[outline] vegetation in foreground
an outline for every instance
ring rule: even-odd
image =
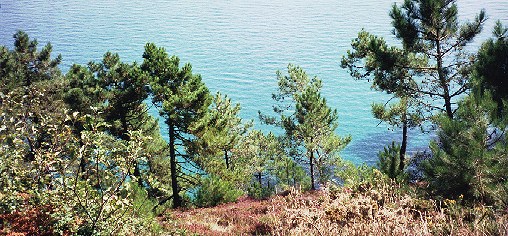
[[[168,212],[165,226],[172,229],[179,228],[171,232],[180,235],[333,235],[508,235],[508,215],[506,211],[498,211],[491,207],[482,204],[470,205],[466,204],[462,197],[456,199],[436,198],[425,198],[418,194],[425,192],[425,185],[402,185],[388,178],[376,169],[365,168],[359,172],[366,177],[363,181],[345,187],[306,192],[293,189],[264,200],[257,200],[250,198],[241,198],[235,203],[228,203],[214,207],[172,211]]]
[[[273,95],[273,112],[259,111],[260,121],[281,131],[279,136],[253,129],[252,122],[239,118],[240,105],[218,92],[213,96],[189,63],[181,66],[178,57],[169,55],[166,50],[151,43],[146,45],[142,63],[123,63],[117,54],[108,52],[100,62],[72,66],[64,76],[59,69],[61,57],[52,58],[50,43],[39,51],[37,42],[21,31],[14,34],[14,48],[0,47],[0,226],[0,233],[10,235],[103,235],[220,234],[331,235],[356,234],[411,235],[415,234],[506,235],[508,226],[508,143],[507,128],[508,30],[499,21],[494,30],[494,37],[483,44],[476,54],[464,50],[481,30],[486,18],[482,10],[473,22],[459,23],[456,2],[444,0],[406,0],[401,6],[395,5],[390,13],[396,37],[401,40],[401,47],[390,46],[381,38],[362,30],[352,42],[352,49],[343,57],[342,64],[354,78],[372,81],[373,88],[394,96],[393,102],[372,105],[373,116],[402,131],[402,144],[393,143],[380,151],[378,167],[355,166],[340,159],[339,152],[350,142],[351,136],[337,136],[338,115],[321,94],[322,80],[308,76],[302,68],[289,64],[287,74],[277,72],[278,89]],[[408,129],[434,127],[439,138],[430,143],[430,153],[406,154]],[[157,118],[148,113],[148,105],[156,108],[164,124],[162,133]]]

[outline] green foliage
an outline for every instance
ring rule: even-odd
[[[253,182],[248,188],[247,190],[248,196],[253,198],[256,199],[266,199],[273,195],[275,191],[275,188],[272,186],[263,186],[257,182]]]
[[[508,182],[506,176],[507,170],[507,142],[505,133],[507,123],[505,86],[503,84],[506,79],[506,69],[503,65],[507,64],[508,57],[506,53],[507,46],[505,37],[507,29],[498,22],[494,30],[496,41],[491,39],[484,43],[478,53],[478,58],[474,65],[472,94],[459,103],[456,119],[450,120],[439,116],[436,121],[439,126],[439,143],[434,142],[430,145],[434,156],[424,164],[424,172],[433,190],[438,194],[448,197],[464,196],[464,200],[490,204],[500,207],[508,206]]]
[[[271,117],[264,115],[259,116],[265,123],[277,126],[285,130],[285,135],[280,138],[285,147],[286,155],[309,166],[311,181],[311,188],[315,190],[315,178],[317,177],[320,183],[324,183],[331,178],[331,165],[339,159],[338,152],[346,146],[350,142],[350,137],[342,138],[335,134],[335,129],[338,127],[336,110],[329,107],[320,92],[322,86],[321,81],[316,77],[310,79],[306,73],[302,68],[290,64],[288,67],[288,76],[283,76],[281,72],[277,72],[278,84],[278,93],[272,96],[276,103],[273,107],[274,112],[280,117]]]
[[[273,106],[273,110],[276,116],[271,116],[263,114],[259,111],[260,120],[266,124],[275,126],[282,129],[285,133],[278,137],[283,152],[280,156],[281,162],[277,162],[284,168],[279,171],[287,173],[282,178],[290,185],[293,186],[301,185],[302,178],[299,168],[292,168],[295,166],[301,166],[301,163],[304,161],[303,152],[300,141],[295,138],[294,129],[295,120],[296,118],[293,113],[296,108],[296,104],[294,99],[294,95],[302,92],[305,87],[311,81],[305,71],[301,68],[290,63],[287,68],[288,75],[284,75],[281,71],[277,71],[278,92],[273,94],[272,97],[275,103]]]
[[[245,182],[249,177],[247,171],[248,160],[242,160],[242,156],[235,150],[239,148],[241,142],[249,127],[252,126],[251,122],[245,123],[239,116],[240,108],[240,104],[232,104],[231,100],[226,96],[222,96],[219,92],[214,96],[212,105],[210,109],[204,116],[204,117],[196,122],[189,128],[197,138],[187,147],[187,152],[192,156],[195,163],[208,173],[216,175],[223,179],[238,183]]]
[[[160,165],[159,159],[167,157],[166,143],[162,140],[159,128],[156,120],[148,114],[148,109],[144,102],[148,96],[148,77],[136,63],[130,64],[121,62],[118,54],[106,52],[101,62],[90,62],[87,67],[74,64],[66,76],[67,87],[65,87],[63,98],[72,111],[84,114],[96,114],[98,120],[108,124],[101,128],[118,139],[130,141],[129,131],[140,131],[145,136],[152,138],[152,142],[146,143],[145,148],[150,155],[148,160],[137,159],[133,164],[134,170],[128,174],[135,178],[140,186],[147,186],[151,196],[156,199],[164,198],[171,194],[161,190],[168,186],[165,175],[159,175],[161,171]],[[80,138],[82,130],[86,129],[84,122],[75,122],[74,126],[76,135]],[[155,181],[153,176],[158,176],[159,181]]]
[[[120,63],[117,56],[109,54],[107,67],[95,66],[99,78],[110,81],[109,85],[99,84],[105,87],[82,85],[96,81],[93,73],[82,67],[74,66],[68,80],[61,80],[57,66],[61,58],[50,60],[50,44],[37,53],[37,41],[29,41],[27,34],[19,32],[15,38],[15,51],[9,51],[2,47],[2,69],[0,79],[5,86],[0,94],[0,184],[0,199],[1,213],[7,216],[15,216],[22,212],[27,212],[25,217],[38,217],[25,222],[31,225],[34,219],[39,224],[37,233],[98,235],[107,234],[127,234],[133,232],[144,234],[157,231],[158,224],[146,209],[139,208],[146,199],[146,193],[142,194],[137,190],[131,191],[132,183],[138,179],[133,175],[138,160],[147,164],[153,153],[144,151],[159,150],[148,145],[150,137],[143,135],[153,131],[139,119],[124,131],[124,140],[118,138],[117,133],[113,132],[116,122],[104,115],[108,112],[106,104],[138,113],[134,108],[143,102],[130,92],[128,79],[132,74],[128,70],[136,70],[137,66],[127,66]],[[75,104],[69,108],[63,100],[70,97],[61,93],[69,90],[69,85],[78,94],[82,95],[79,99],[86,102]],[[116,102],[123,92],[128,92],[123,98],[134,98],[138,105],[125,108],[122,102]],[[91,106],[99,106],[80,109],[85,104]],[[137,127],[145,131],[131,131]],[[136,88],[144,88],[141,84],[136,84]],[[44,222],[39,221],[40,216],[45,218]],[[114,110],[115,114],[126,114]]]
[[[68,146],[73,144],[72,138],[66,137],[69,133],[67,128],[61,126],[61,121],[54,118],[65,117],[62,113],[53,114],[62,110],[64,105],[58,100],[57,92],[59,84],[55,83],[55,87],[49,87],[47,81],[35,81],[33,76],[34,82],[30,84],[19,84],[21,88],[15,88],[5,94],[0,92],[0,214],[13,215],[27,211],[27,215],[36,216],[42,218],[38,222],[42,231],[51,230],[51,225],[55,220],[50,218],[50,213],[45,206],[46,196],[45,190],[52,185],[52,177],[55,171],[47,163],[56,162],[60,159],[59,151],[63,152]],[[8,81],[9,77],[0,77],[1,82]],[[23,67],[23,63],[19,61],[17,66]],[[31,206],[40,206],[40,210],[35,208]],[[6,71],[13,68],[5,68]],[[4,225],[7,226],[9,222]]]
[[[237,200],[242,194],[243,196],[243,191],[237,188],[234,184],[229,181],[222,179],[217,176],[212,175],[203,179],[201,184],[197,191],[196,196],[195,194],[194,204],[199,207],[212,207],[224,203],[233,202]]]
[[[99,234],[122,234],[131,230],[140,218],[133,217],[135,210],[132,205],[130,185],[126,178],[133,169],[133,161],[145,156],[142,151],[146,139],[141,138],[139,133],[132,133],[131,141],[121,141],[102,131],[106,123],[96,123],[93,116],[80,116],[76,113],[68,114],[63,110],[40,113],[35,108],[45,111],[55,103],[43,101],[49,97],[42,93],[36,93],[37,96],[31,97],[30,102],[35,105],[29,113],[38,118],[40,122],[19,122],[23,117],[18,115],[21,108],[16,105],[24,103],[13,98],[2,104],[2,109],[16,111],[1,119],[0,127],[11,127],[15,132],[4,129],[0,134],[1,139],[6,141],[0,147],[1,158],[0,167],[2,174],[0,195],[12,197],[1,199],[2,212],[7,214],[37,206],[50,206],[52,219],[54,223],[49,229],[62,233]],[[72,124],[83,118],[88,130],[83,131],[79,140],[73,135]],[[44,133],[44,138],[40,141],[40,146],[31,148],[27,139],[34,137],[39,133]]]
[[[350,142],[350,137],[342,138],[335,134],[335,130],[338,125],[337,118],[337,111],[328,107],[325,99],[321,97],[320,91],[321,87],[321,81],[316,79],[314,83],[307,86],[305,90],[300,94],[295,94],[296,108],[295,116],[297,123],[294,125],[296,138],[302,142],[307,153],[307,157],[310,161],[311,181],[311,188],[315,190],[314,181],[314,164],[316,165],[317,175],[320,183],[324,183],[331,178],[331,166],[339,160],[338,152],[346,146]]]
[[[459,44],[453,47],[463,46],[470,41],[481,31],[482,24],[485,20],[485,12],[481,11],[474,22],[459,25],[458,18],[458,10],[454,0],[406,0],[399,8],[395,3],[389,15],[393,20],[393,24],[396,36],[401,39],[405,48],[412,51],[424,51],[437,45],[432,45],[432,41],[436,42],[440,41],[454,45],[453,42],[457,39]]]
[[[335,171],[336,171],[336,174],[340,181],[342,186],[348,188],[348,189],[364,191],[373,187],[378,187],[385,184],[388,177],[376,168],[364,164],[357,167],[353,162],[343,160],[337,164]]]
[[[212,98],[209,93],[208,89],[202,81],[201,76],[192,72],[192,66],[188,63],[179,69],[179,58],[175,56],[169,57],[164,48],[158,48],[153,44],[148,43],[145,47],[145,51],[143,55],[144,61],[141,67],[151,78],[150,86],[152,90],[153,100],[158,107],[161,115],[167,119],[167,123],[170,123],[181,132],[188,132],[188,128],[192,122],[199,120],[206,113]]]
[[[426,63],[424,58],[420,58],[414,57],[414,54],[409,54],[403,50],[396,47],[389,47],[384,39],[373,35],[365,31],[361,31],[351,45],[354,51],[348,51],[347,55],[342,58],[342,67],[348,69],[353,77],[357,79],[369,79],[373,76],[372,87],[376,89],[393,95],[397,102],[391,102],[389,101],[385,104],[376,103],[372,105],[372,112],[375,118],[385,122],[394,127],[402,128],[402,138],[401,147],[399,155],[399,164],[404,162],[407,145],[407,131],[422,124],[424,115],[418,100],[418,86],[409,68],[418,66]],[[398,168],[403,171],[403,165],[399,165]]]
[[[280,144],[274,134],[270,133],[267,136],[258,130],[251,130],[244,138],[241,142],[239,147],[236,151],[236,155],[240,156],[245,162],[246,171],[250,176],[255,178],[255,182],[260,186],[269,185],[268,181],[263,182],[263,178],[270,178],[273,174],[275,164],[283,155],[283,151],[281,148]]]
[[[138,183],[141,179],[143,184],[138,184],[139,186],[143,186],[148,192],[150,198],[157,201],[157,203],[153,208],[154,212],[159,212],[167,208],[166,202],[172,194],[171,190],[170,167],[170,162],[168,158],[169,154],[169,151],[167,143],[162,136],[156,119],[152,118],[151,117],[141,129],[145,137],[150,137],[150,141],[145,143],[144,150],[148,154],[145,161],[138,161],[138,168],[139,172]]]
[[[122,139],[128,140],[128,130],[138,130],[140,125],[146,121],[141,119],[146,112],[146,107],[143,102],[148,96],[146,86],[148,82],[148,78],[141,70],[139,66],[135,63],[131,65],[120,62],[119,54],[113,54],[108,52],[104,56],[102,63],[89,63],[89,67],[92,72],[97,75],[98,85],[103,89],[104,97],[102,103],[104,106],[104,120],[112,126],[108,128],[112,134]]]
[[[463,195],[465,200],[475,201],[502,206],[507,205],[508,193],[508,182],[506,178],[507,168],[507,154],[506,136],[502,134],[506,127],[491,127],[491,113],[496,110],[496,103],[492,101],[491,96],[477,97],[472,95],[459,103],[459,108],[456,115],[456,119],[452,120],[442,116],[436,118],[440,129],[439,134],[439,143],[434,142],[430,145],[434,156],[426,162],[424,166],[425,175],[431,187],[436,193],[446,197],[453,198]]]
[[[479,34],[486,19],[484,10],[480,12],[474,22],[469,22],[459,25],[457,7],[454,0],[406,0],[399,6],[395,3],[390,12],[395,36],[402,41],[402,48],[387,45],[385,40],[362,30],[351,44],[353,50],[348,52],[342,59],[342,67],[347,68],[352,76],[357,79],[372,79],[373,88],[384,91],[398,99],[398,103],[393,103],[387,108],[387,104],[373,104],[372,109],[375,117],[393,126],[402,128],[402,141],[399,153],[399,171],[404,171],[405,155],[407,144],[407,130],[421,125],[424,120],[439,112],[445,112],[450,119],[454,118],[455,108],[452,104],[469,89],[469,79],[471,67],[470,55],[463,48],[468,44]],[[442,106],[436,106],[436,98],[443,102]],[[396,175],[391,170],[390,176]]]
[[[406,124],[408,128],[413,128],[419,126],[423,121],[423,117],[420,111],[414,111],[413,109],[417,107],[414,100],[406,97],[402,97],[398,102],[394,103],[390,103],[388,107],[386,105],[375,103],[372,106],[372,112],[374,117],[387,123],[392,126],[402,128],[403,125]]]
[[[384,148],[384,150],[378,153],[379,160],[378,163],[378,167],[381,172],[385,174],[392,179],[404,179],[405,172],[399,168],[400,164],[399,154],[400,152],[400,145],[396,145],[393,141],[392,144]],[[403,166],[407,166],[404,163]]]
[[[27,95],[19,97],[15,90],[2,96],[3,101],[0,105],[0,184],[0,195],[5,196],[1,198],[0,204],[2,207],[1,212],[10,212],[21,209],[28,195],[28,201],[37,204],[45,197],[40,195],[45,192],[43,190],[53,185],[52,181],[56,171],[53,166],[59,164],[61,159],[74,150],[75,140],[70,131],[70,126],[61,124],[67,119],[64,105],[53,92],[59,89],[56,85],[52,88],[43,83],[36,83],[25,88]]]
[[[504,27],[499,20],[494,29],[494,36],[497,38],[487,40],[482,46],[478,52],[476,61],[474,67],[473,75],[474,79],[474,88],[480,92],[489,91],[492,95],[493,99],[498,103],[498,117],[503,110],[503,100],[508,100],[508,86],[506,86],[508,75],[508,28]]]
[[[162,226],[158,222],[157,215],[159,212],[152,211],[158,202],[150,198],[146,189],[136,183],[130,182],[130,190],[132,193],[130,199],[132,202],[133,216],[128,220],[130,220],[129,224],[125,224],[125,232],[131,232],[137,235],[143,234],[160,235],[163,231]]]
[[[428,62],[425,58],[421,57],[394,46],[389,46],[384,38],[373,35],[363,30],[358,33],[357,38],[353,39],[351,45],[353,50],[348,50],[347,55],[343,56],[341,62],[341,66],[348,69],[352,77],[356,79],[372,79],[372,87],[377,90],[384,91],[389,94],[393,94],[399,98],[405,97],[409,98],[414,96],[418,86],[412,78],[412,74],[410,68],[419,66]]]
[[[409,67],[413,73],[418,73],[425,76],[418,84],[417,91],[421,96],[433,98],[437,97],[443,101],[444,109],[436,107],[432,104],[432,99],[423,103],[432,110],[440,110],[445,112],[449,118],[453,118],[454,110],[452,106],[453,100],[459,97],[467,91],[468,87],[469,72],[471,67],[471,61],[464,48],[468,44],[479,34],[486,19],[485,12],[481,11],[473,22],[459,24],[457,7],[454,0],[406,0],[399,7],[395,3],[390,13],[396,37],[402,41],[404,51],[422,59],[427,63]]]
[[[91,113],[90,107],[97,107],[105,122],[109,123],[108,131],[119,138],[128,140],[128,130],[138,130],[147,120],[147,113],[144,101],[148,96],[148,92],[146,88],[148,83],[148,76],[142,72],[139,66],[135,62],[131,65],[121,62],[119,55],[108,52],[104,55],[103,59],[100,63],[90,62],[87,68],[77,65],[73,65],[66,76],[69,85],[65,92],[64,99],[70,106],[73,111],[84,113]]]
[[[200,75],[193,74],[191,64],[185,64],[181,69],[179,66],[179,58],[175,56],[169,57],[165,49],[156,47],[154,43],[148,43],[145,47],[145,51],[143,55],[144,60],[141,66],[142,70],[149,75],[150,85],[153,104],[158,108],[159,114],[163,117],[168,128],[169,150],[169,165],[170,169],[172,198],[174,208],[182,207],[183,203],[180,192],[184,190],[181,181],[185,181],[192,186],[194,184],[191,175],[186,175],[182,170],[180,163],[186,163],[192,165],[189,155],[180,153],[184,150],[177,150],[178,143],[184,147],[188,147],[193,140],[194,134],[191,128],[193,124],[203,118],[206,114],[211,101],[211,96],[208,89],[202,81]]]
[[[292,186],[299,186],[304,190],[310,189],[310,178],[307,174],[304,168],[291,158],[285,155],[280,155],[277,160],[274,164],[274,174],[279,181],[279,187],[282,189],[286,189]]]
[[[142,144],[146,141],[141,138],[139,133],[132,133],[131,138],[132,140],[128,142],[116,140],[111,136],[97,130],[101,126],[95,127],[91,130],[82,132],[82,141],[84,144],[81,148],[81,152],[68,165],[75,167],[73,168],[67,168],[61,172],[65,192],[74,193],[70,198],[79,217],[83,219],[84,223],[82,229],[87,230],[91,233],[99,232],[108,233],[125,230],[129,215],[133,214],[132,201],[130,197],[133,193],[130,189],[130,181],[127,180],[129,173],[133,173],[135,160],[143,156]],[[86,169],[81,169],[80,164],[86,159],[91,165]],[[67,179],[66,176],[73,176]]]
[[[34,83],[41,81],[55,79],[60,75],[60,70],[57,68],[61,61],[61,57],[59,54],[56,59],[51,59],[52,45],[49,43],[39,51],[37,49],[38,44],[37,40],[30,40],[29,36],[25,32],[19,31],[14,36],[14,50],[10,50],[4,46],[0,46],[0,93],[6,94],[10,92],[17,91],[17,93],[22,93],[24,92],[23,88],[29,87]]]

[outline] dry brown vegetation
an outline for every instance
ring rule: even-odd
[[[174,223],[173,227],[179,228],[188,233],[193,233],[201,235],[220,235],[243,234],[265,235],[270,233],[272,230],[267,217],[274,214],[273,200],[255,200],[244,196],[235,203],[230,203],[211,208],[200,208],[188,210],[180,210],[169,212],[170,216],[169,221]]]
[[[216,235],[372,235],[508,235],[508,212],[481,205],[471,206],[463,206],[461,199],[452,200],[448,199],[439,200],[416,197],[417,186],[402,187],[392,182],[375,186],[367,184],[360,185],[354,188],[341,188],[302,193],[293,190],[288,196],[276,196],[267,200],[255,200],[247,198],[240,199],[237,203],[224,204],[213,208],[204,208],[170,212],[168,220],[175,223],[171,226],[182,229],[181,234]]]

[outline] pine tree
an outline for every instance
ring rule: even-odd
[[[52,47],[50,42],[39,51],[37,49],[38,44],[37,40],[30,40],[29,35],[22,31],[18,31],[14,36],[14,50],[10,50],[4,46],[0,46],[0,92],[4,94],[21,89],[22,93],[20,94],[26,94],[25,90],[30,87],[33,83],[40,81],[55,79],[59,77],[61,72],[58,67],[61,61],[61,55],[58,55],[55,59],[51,59]]]
[[[283,177],[289,185],[303,184],[304,179],[301,175],[301,168],[300,163],[305,162],[304,149],[301,144],[301,140],[298,140],[295,135],[295,124],[297,123],[295,114],[296,104],[295,96],[302,93],[308,84],[317,78],[310,79],[303,69],[290,63],[287,68],[287,75],[284,75],[281,71],[277,71],[278,92],[271,95],[275,103],[272,107],[273,111],[276,115],[272,116],[264,114],[259,111],[260,122],[277,127],[283,130],[283,134],[278,136],[279,141],[284,149],[284,155],[281,155],[279,160],[276,164],[284,168],[281,172]]]
[[[109,52],[105,53],[101,62],[90,62],[87,67],[77,65],[73,65],[66,76],[69,85],[64,96],[67,103],[73,111],[85,114],[96,114],[109,125],[103,128],[109,133],[119,139],[129,141],[130,137],[130,131],[140,131],[144,132],[147,136],[151,136],[155,134],[150,131],[154,127],[148,127],[148,124],[155,125],[155,123],[150,121],[151,117],[148,113],[144,100],[148,98],[148,77],[140,68],[136,63],[130,64],[121,62],[119,55]],[[136,163],[134,173],[130,173],[136,177],[140,186],[143,186],[143,180],[140,175],[140,163]],[[82,130],[84,130],[83,124],[77,123],[75,132],[79,137]],[[145,128],[148,132],[142,131]]]
[[[399,100],[399,104],[394,104],[388,109],[379,104],[373,104],[373,112],[375,117],[392,125],[402,128],[402,141],[400,153],[400,170],[404,168],[404,158],[407,147],[407,133],[408,129],[419,126],[424,119],[434,115],[436,110],[446,112],[448,117],[453,118],[454,110],[453,105],[458,97],[464,94],[469,88],[469,73],[471,69],[470,55],[463,48],[469,43],[481,32],[485,17],[484,10],[479,13],[474,22],[459,25],[457,14],[457,7],[454,0],[405,0],[400,7],[395,4],[390,12],[395,36],[402,41],[402,48],[388,46],[384,39],[370,34],[362,30],[352,42],[353,51],[348,51],[348,55],[342,58],[342,68],[348,68],[352,76],[358,79],[369,79],[373,77],[373,87],[392,95]]]
[[[70,68],[65,77],[68,84],[64,92],[64,100],[68,105],[71,110],[85,114],[90,114],[94,113],[93,108],[98,108],[104,106],[105,96],[105,90],[98,84],[98,80],[93,72],[86,66],[74,64]],[[75,127],[79,130],[83,128]]]
[[[254,177],[254,183],[251,185],[250,194],[258,198],[266,197],[271,193],[272,189],[275,185],[276,181],[271,181],[272,178],[276,177],[274,172],[276,167],[276,163],[281,156],[283,156],[283,150],[279,141],[273,133],[264,134],[259,130],[250,130],[242,139],[239,144],[239,147],[233,152],[244,161],[244,165],[248,173]]]
[[[148,73],[151,78],[150,84],[153,103],[159,109],[159,114],[163,117],[168,128],[170,163],[173,207],[177,208],[182,206],[182,199],[180,193],[182,189],[178,179],[186,178],[181,170],[181,162],[186,163],[190,163],[188,156],[182,153],[185,145],[192,140],[193,135],[189,129],[192,123],[196,122],[205,115],[211,102],[211,97],[207,88],[201,80],[201,76],[192,73],[192,68],[190,64],[186,64],[181,69],[179,66],[179,59],[175,56],[169,57],[165,49],[156,47],[154,43],[150,43],[145,46],[145,51],[143,55],[144,61],[141,68]]]
[[[240,104],[232,104],[231,99],[226,96],[222,96],[220,92],[217,92],[213,99],[212,105],[204,117],[194,124],[190,128],[197,138],[193,143],[193,145],[188,147],[189,153],[193,155],[193,160],[208,173],[212,173],[223,178],[227,178],[230,180],[244,177],[236,176],[238,171],[245,169],[244,162],[238,159],[239,157],[234,155],[234,149],[237,149],[240,142],[246,133],[248,128],[252,126],[251,122],[244,123],[239,116],[240,108]]]
[[[52,45],[49,43],[39,51],[37,40],[31,40],[27,34],[19,30],[14,36],[14,49],[10,50],[4,46],[0,46],[0,105],[4,104],[8,98],[11,103],[17,104],[16,110],[6,111],[6,113],[21,114],[14,119],[18,122],[20,122],[32,127],[34,133],[23,137],[24,143],[26,150],[24,160],[29,162],[34,160],[36,153],[47,148],[49,146],[47,142],[52,139],[52,135],[44,124],[44,117],[64,107],[60,100],[61,95],[60,92],[62,84],[60,80],[61,73],[58,67],[61,60],[61,55],[51,60]],[[33,101],[40,98],[44,93],[46,103],[45,106],[40,106]],[[14,127],[6,127],[10,129]]]
[[[137,130],[147,121],[141,117],[146,119],[147,109],[144,103],[148,96],[148,76],[142,72],[139,66],[135,63],[132,64],[122,63],[118,54],[108,53],[105,54],[101,63],[89,62],[89,67],[92,72],[97,75],[98,84],[104,91],[104,121],[112,125],[109,129],[112,134],[124,140],[129,140],[128,132],[131,130]]]
[[[334,133],[337,126],[337,112],[328,107],[325,99],[321,97],[320,91],[321,87],[321,81],[316,77],[311,79],[302,68],[289,64],[288,67],[288,75],[284,75],[280,72],[277,72],[278,85],[278,93],[271,95],[276,103],[273,107],[274,112],[278,115],[274,117],[260,114],[260,118],[264,123],[274,125],[284,130],[284,135],[280,138],[282,143],[285,147],[286,156],[292,157],[295,162],[303,162],[309,166],[311,181],[311,188],[316,190],[315,183],[315,177],[319,176],[320,182],[324,182],[330,173],[330,169],[338,157],[338,152],[346,146],[350,141],[350,137],[341,138]],[[290,175],[297,176],[298,170],[291,167],[294,165],[283,165],[287,168],[286,172],[294,172]],[[315,174],[316,169],[319,172]]]
[[[455,197],[460,194],[464,195],[466,200],[490,204],[501,208],[508,205],[508,180],[506,175],[508,171],[507,146],[508,141],[505,132],[507,128],[507,101],[505,80],[507,79],[506,70],[503,66],[508,64],[507,44],[506,38],[508,30],[498,22],[494,29],[494,39],[487,40],[479,50],[472,75],[472,93],[463,99],[459,104],[456,117],[452,120],[447,117],[442,116],[438,118],[439,132],[439,140],[430,145],[434,156],[424,164],[425,175],[429,182],[432,189],[441,195]]]
[[[497,102],[499,110],[498,111],[498,116],[501,116],[504,111],[503,100],[508,100],[508,28],[503,26],[500,21],[498,21],[493,31],[495,38],[487,40],[480,49],[478,53],[473,72],[473,76],[475,79],[475,83],[473,87],[480,92],[489,91],[492,95],[493,99]]]
[[[327,168],[331,168],[332,163],[337,163],[338,151],[345,147],[349,141],[349,137],[342,139],[334,133],[338,125],[337,120],[337,111],[328,107],[325,99],[321,97],[320,91],[321,87],[321,80],[315,79],[312,83],[307,85],[303,92],[295,95],[296,106],[295,117],[297,121],[294,126],[294,134],[297,139],[301,141],[306,151],[306,158],[308,161],[311,180],[311,189],[315,191],[315,170],[318,169],[318,175],[322,183],[327,179],[326,175],[328,174]]]
[[[437,123],[440,129],[438,133],[439,142],[432,142],[431,147],[433,157],[424,163],[424,169],[425,177],[430,184],[431,189],[435,190],[437,194],[451,198],[456,198],[462,194],[467,201],[477,201],[502,207],[508,205],[508,180],[506,176],[508,163],[507,154],[506,135],[501,134],[507,129],[506,124],[498,127],[492,127],[491,114],[495,113],[497,106],[490,95],[479,96],[472,94],[459,103],[459,107],[453,121],[443,114],[439,117]]]
[[[294,139],[294,124],[296,123],[294,113],[296,106],[294,96],[303,92],[306,86],[312,81],[308,76],[303,69],[295,65],[289,64],[287,70],[288,75],[283,75],[282,71],[277,71],[278,92],[273,94],[272,97],[275,103],[272,108],[276,116],[271,116],[258,112],[260,119],[263,123],[281,128],[285,132],[279,138],[285,147],[286,155],[290,157],[296,162],[301,161],[300,158],[302,151],[298,142],[298,140]]]
[[[372,79],[373,88],[380,91],[383,91],[393,96],[386,104],[373,103],[372,108],[372,112],[374,117],[391,125],[402,129],[402,140],[399,155],[399,170],[405,169],[405,156],[407,148],[407,134],[409,129],[419,126],[423,120],[422,108],[418,102],[417,85],[409,69],[410,67],[425,63],[424,59],[415,57],[411,58],[407,53],[396,47],[389,47],[384,39],[373,35],[365,31],[361,31],[356,39],[353,40],[352,45],[353,51],[348,51],[347,55],[342,58],[342,67],[348,69],[353,77],[357,79]],[[393,98],[396,102],[390,102]]]
[[[394,179],[398,178],[402,173],[403,175],[403,170],[400,169],[400,163],[401,159],[399,157],[400,150],[401,148],[400,146],[395,144],[395,142],[392,142],[392,144],[387,146],[388,147],[384,147],[384,150],[378,153],[379,160],[378,163],[378,167],[380,171],[388,176],[389,178]]]
[[[102,62],[90,62],[87,68],[77,65],[73,65],[66,76],[70,86],[67,91],[65,97],[67,102],[73,110],[83,113],[90,113],[90,107],[94,107],[98,108],[105,122],[109,124],[108,131],[119,138],[125,140],[129,139],[128,132],[139,129],[146,121],[147,117],[147,109],[144,101],[148,96],[148,76],[142,72],[140,68],[136,63],[130,64],[121,62],[118,54],[107,52],[103,57]]]
[[[405,0],[400,7],[394,4],[390,14],[395,35],[398,39],[402,40],[403,51],[413,54],[408,58],[416,57],[424,59],[427,63],[419,65],[413,65],[408,67],[414,73],[420,74],[415,92],[430,100],[423,103],[431,110],[444,111],[449,118],[453,118],[454,110],[453,106],[454,100],[467,91],[469,87],[468,83],[471,64],[469,56],[463,48],[479,34],[486,19],[484,10],[480,12],[474,22],[459,24],[457,7],[454,0]],[[433,102],[434,98],[441,100],[443,107],[437,106]],[[406,63],[398,66],[406,67]]]

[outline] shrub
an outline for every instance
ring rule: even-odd
[[[130,221],[129,230],[125,230],[128,232],[132,232],[138,235],[147,234],[157,235],[161,233],[162,229],[158,222],[156,218],[156,214],[153,210],[157,204],[155,200],[149,198],[147,191],[145,188],[138,185],[137,182],[134,181],[130,183],[131,187],[130,188],[131,194],[130,198],[132,202],[133,213]]]
[[[194,202],[196,206],[201,207],[206,207],[215,206],[224,203],[233,202],[237,200],[242,194],[243,196],[243,191],[239,189],[230,182],[225,180],[223,180],[216,176],[213,175],[203,179],[201,186],[197,190]]]
[[[463,194],[465,200],[472,202],[480,202],[502,208],[508,205],[508,181],[506,177],[508,163],[506,158],[508,154],[506,137],[500,136],[496,139],[496,133],[502,133],[508,126],[501,124],[499,128],[494,126],[489,115],[497,107],[488,94],[482,97],[469,96],[460,102],[455,119],[451,120],[444,116],[437,117],[437,123],[440,129],[438,133],[439,141],[431,144],[433,158],[424,162],[425,176],[432,190],[443,197],[455,199]]]
[[[339,178],[341,183],[344,187],[353,188],[361,185],[368,184],[373,185],[371,184],[375,183],[383,176],[381,172],[374,168],[366,165],[357,166],[353,163],[349,161],[342,160],[342,161],[338,163],[336,170],[336,174]]]
[[[508,205],[508,180],[506,179],[507,167],[506,155],[508,154],[506,147],[506,137],[495,138],[497,133],[505,131],[507,126],[494,127],[488,113],[495,110],[495,104],[488,95],[481,98],[469,97],[460,102],[455,119],[451,120],[444,116],[438,117],[437,122],[440,129],[438,134],[439,142],[432,142],[431,147],[433,158],[424,162],[425,176],[429,182],[432,190],[436,193],[446,198],[455,199],[463,194],[465,200],[473,202],[480,202],[501,207]]]
[[[266,199],[271,196],[274,192],[274,189],[260,185],[258,182],[255,182],[251,185],[250,185],[247,191],[248,191],[248,196],[249,196],[255,199]]]
[[[398,143],[396,146],[395,142],[390,143],[392,144],[384,148],[384,150],[378,153],[379,160],[378,163],[378,167],[380,171],[388,176],[389,178],[399,180],[405,180],[405,175],[404,170],[399,170],[400,160],[399,156],[401,147]]]

